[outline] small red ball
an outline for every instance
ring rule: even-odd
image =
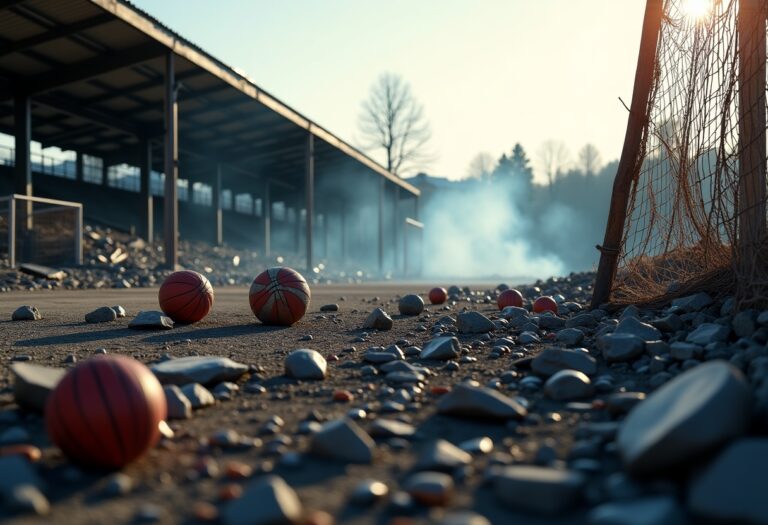
[[[521,293],[517,290],[513,289],[507,289],[500,294],[497,299],[497,304],[500,310],[502,310],[506,307],[510,306],[519,307],[523,307],[523,297]]]
[[[159,424],[166,418],[167,412],[166,398],[162,387],[152,372],[139,361],[123,356],[98,356],[82,362],[68,372],[49,395],[46,403],[45,418],[47,431],[52,441],[70,458],[76,462],[88,466],[104,468],[120,468],[142,456],[159,441],[160,435]]]
[[[536,299],[533,305],[533,313],[541,313],[547,311],[549,311],[556,315],[557,315],[558,311],[558,307],[556,301],[552,297],[548,296],[543,296]]]
[[[303,276],[291,268],[283,267],[275,267],[267,270],[258,275],[252,283],[249,293],[249,301],[252,311],[261,322],[267,325],[278,325],[289,326],[300,320],[305,314],[310,302],[311,294],[309,287]]]
[[[212,286],[206,277],[199,273],[192,271],[179,271],[171,274],[162,284],[159,291],[159,302],[161,310],[176,322],[184,324],[190,324],[202,320],[210,311],[214,302],[214,294]]]
[[[447,292],[445,288],[440,287],[436,287],[429,291],[429,299],[432,305],[437,305],[442,304],[446,302],[447,298]]]

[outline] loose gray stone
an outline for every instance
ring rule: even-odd
[[[190,383],[180,388],[182,392],[190,402],[193,409],[197,409],[214,405],[215,403],[215,399],[212,393],[199,383]]]
[[[448,360],[456,358],[460,355],[460,347],[458,339],[455,337],[438,337],[429,341],[424,347],[420,353],[419,358],[427,360]]]
[[[610,333],[598,337],[598,347],[602,349],[603,357],[609,362],[621,362],[633,360],[642,354],[645,346],[645,342],[634,334],[624,333]]]
[[[117,305],[111,307],[112,309],[115,313],[117,318],[125,318],[127,314],[126,310],[123,306]]]
[[[492,389],[462,383],[456,385],[450,392],[442,396],[437,405],[438,413],[446,415],[493,419],[523,419],[527,414],[527,410],[518,402]]]
[[[32,321],[41,320],[42,317],[39,311],[36,307],[32,306],[25,305],[18,308],[12,313],[12,321],[26,321],[30,320]]]
[[[37,472],[30,462],[21,455],[10,455],[6,456],[0,456],[0,501],[11,496],[15,488],[21,486],[31,486],[39,488],[42,487],[42,483],[38,476]]]
[[[246,486],[241,497],[231,501],[226,505],[222,513],[224,525],[287,525],[298,523],[303,513],[302,505],[294,489],[281,478],[274,475],[269,475],[251,482]]]
[[[165,385],[164,388],[167,404],[167,415],[169,419],[189,419],[192,415],[192,405],[190,401],[178,386],[174,385]]]
[[[297,349],[290,353],[285,360],[285,371],[287,376],[299,379],[324,379],[327,372],[327,363],[324,357],[318,351],[307,349]]]
[[[686,525],[688,521],[682,508],[675,498],[671,496],[659,495],[661,496],[651,496],[625,501],[617,501],[605,503],[596,507],[590,512],[588,520],[589,525]]]
[[[199,383],[203,385],[216,384],[223,381],[235,381],[249,370],[248,366],[224,357],[206,356],[191,356],[165,361],[152,365],[150,369],[162,383],[170,384],[183,385],[190,383]]]
[[[768,524],[768,475],[768,438],[750,438],[736,441],[719,454],[689,486],[688,503],[690,511],[703,519],[726,523]]]
[[[90,312],[85,315],[85,319],[86,323],[100,323],[109,322],[113,321],[117,319],[117,314],[113,308],[104,306],[96,309]]]
[[[523,331],[518,337],[518,342],[523,345],[533,344],[540,343],[541,341],[537,334],[531,331]]]
[[[171,318],[158,311],[140,311],[129,324],[129,328],[138,329],[145,329],[149,330],[156,329],[162,329],[166,330],[174,328],[174,323]]]
[[[646,398],[646,394],[642,392],[617,392],[606,397],[605,400],[606,408],[611,414],[618,415],[627,413]]]
[[[548,330],[557,330],[565,327],[565,319],[554,315],[550,313],[541,314],[537,317],[540,328]]]
[[[355,505],[362,506],[367,506],[371,505],[387,496],[389,492],[389,487],[383,482],[376,480],[368,479],[357,484],[350,496],[350,502]]]
[[[561,514],[579,503],[586,480],[583,474],[579,472],[546,467],[530,466],[510,466],[502,468],[494,480],[494,492],[498,500],[509,507],[541,514],[552,515]]]
[[[473,456],[449,442],[442,439],[438,439],[430,444],[421,452],[414,468],[417,470],[422,470],[445,471],[450,472],[460,467],[470,464]]]
[[[693,460],[710,451],[730,439],[745,433],[750,421],[750,390],[741,372],[727,362],[715,360],[703,364],[685,372],[662,386],[632,410],[622,424],[617,440],[618,448],[627,469],[634,474],[652,474]]]
[[[735,315],[732,321],[732,327],[735,334],[739,337],[751,337],[754,333],[757,327],[756,325],[756,321],[758,317],[758,312],[754,310],[744,310]]]
[[[764,326],[768,325],[768,310],[767,310],[760,312],[757,318],[757,323],[763,326]]]
[[[687,335],[686,340],[687,342],[701,345],[706,345],[711,342],[721,342],[726,341],[730,333],[730,327],[724,325],[713,323],[703,323]]]
[[[407,478],[403,484],[403,489],[417,501],[422,504],[429,506],[445,506],[453,496],[454,488],[453,478],[448,474],[437,472],[426,471],[416,473]]]
[[[550,347],[545,349],[531,360],[531,368],[535,374],[547,377],[552,375],[562,370],[570,369],[579,371],[587,375],[592,375],[596,373],[597,369],[597,363],[595,359],[587,353],[579,350],[575,350]]]
[[[373,329],[385,331],[390,330],[393,325],[393,320],[385,311],[380,308],[376,308],[368,316],[363,325],[363,329]]]
[[[46,367],[30,363],[12,363],[11,368],[14,378],[14,398],[17,404],[26,409],[41,413],[44,411],[48,395],[54,389],[66,372],[64,369]]]
[[[598,321],[592,313],[581,313],[567,320],[565,324],[566,328],[575,328],[579,327],[588,328],[593,328],[598,325]]]
[[[577,328],[566,328],[561,330],[556,333],[556,340],[561,343],[567,346],[575,346],[582,342],[585,336],[584,332]]]
[[[581,372],[574,370],[561,370],[549,378],[544,385],[544,393],[551,399],[558,401],[565,401],[593,396],[594,388],[588,376]]]
[[[235,383],[224,381],[226,382],[219,383],[211,392],[216,400],[228,400],[232,398],[234,394],[240,390],[240,387]]]
[[[373,452],[375,444],[372,438],[355,423],[351,419],[344,418],[325,423],[319,431],[312,436],[310,451],[315,454],[326,458],[350,463],[369,464],[373,461]]]
[[[631,334],[636,336],[644,341],[653,341],[661,339],[661,334],[660,330],[649,324],[644,323],[635,317],[627,317],[621,321],[614,332],[616,334]]]
[[[678,330],[682,329],[684,323],[678,315],[674,314],[669,314],[669,315],[656,319],[650,323],[651,325],[663,332],[673,333],[678,331]]]
[[[699,358],[703,356],[704,352],[704,347],[695,344],[679,341],[671,344],[670,347],[670,356],[675,359],[682,361],[694,358]]]
[[[403,296],[399,301],[398,306],[401,315],[416,316],[421,314],[424,309],[424,301],[420,296],[413,294]]]
[[[494,330],[495,326],[493,322],[481,313],[476,311],[469,311],[458,314],[457,319],[457,327],[459,332],[467,334],[484,333],[490,332]]]
[[[488,519],[481,515],[471,511],[458,511],[447,514],[436,522],[436,525],[491,525],[491,523]]]
[[[413,425],[403,422],[395,420],[381,418],[377,418],[369,427],[369,434],[374,437],[379,438],[385,438],[394,437],[407,438],[411,437],[417,432]]]
[[[5,497],[6,505],[11,511],[33,513],[40,516],[47,515],[50,511],[50,504],[48,500],[37,486],[28,484],[16,484]]]
[[[702,292],[672,300],[672,306],[680,309],[686,312],[694,312],[702,310],[713,303],[713,299],[706,292]]]
[[[328,304],[321,306],[320,311],[325,312],[335,312],[339,310],[339,305],[337,304]]]

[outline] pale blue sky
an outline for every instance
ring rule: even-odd
[[[617,97],[629,104],[645,1],[637,0],[134,0],[135,4],[221,60],[246,72],[258,85],[349,142],[358,145],[357,119],[362,101],[379,73],[387,71],[403,75],[422,104],[433,128],[432,150],[436,159],[427,171],[451,178],[463,177],[473,156],[484,150],[496,157],[520,141],[536,164],[540,144],[550,138],[565,142],[575,160],[577,151],[586,141],[596,144],[605,161],[619,157],[627,116]]]

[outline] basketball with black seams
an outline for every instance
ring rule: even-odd
[[[310,288],[303,276],[293,269],[286,267],[276,267],[268,269],[257,276],[251,286],[249,294],[250,307],[258,319],[264,324],[268,325],[289,326],[299,321],[305,314],[309,305],[311,296]]]
[[[205,318],[210,311],[214,303],[214,291],[208,279],[201,274],[193,271],[176,271],[166,278],[159,290],[159,303],[163,312],[175,322],[183,324],[192,324]]]
[[[71,460],[84,466],[111,469],[118,469],[145,455],[160,439],[159,425],[167,416],[166,398],[162,386],[152,372],[142,363],[129,357],[104,355],[91,358],[72,368],[62,379],[48,397],[45,410],[45,421],[49,437]]]

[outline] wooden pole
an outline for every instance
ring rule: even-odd
[[[663,13],[663,0],[647,0],[642,30],[641,41],[629,117],[622,152],[614,182],[610,208],[603,245],[599,247],[601,253],[591,305],[594,309],[609,300],[612,287],[616,272],[632,182],[637,173],[642,159],[638,159],[644,131],[647,125],[649,97],[653,85],[657,46]]]
[[[751,272],[760,245],[764,237],[766,226],[766,71],[766,0],[740,0],[738,17],[739,99],[739,164],[740,168],[739,181],[738,240],[740,263],[744,272]]]

